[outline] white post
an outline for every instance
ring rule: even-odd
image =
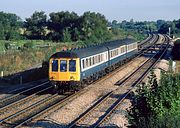
[[[169,37],[171,34],[171,28],[169,26]]]
[[[176,70],[176,62],[174,60],[172,63],[172,68],[175,73]]]
[[[2,79],[4,74],[3,71],[1,71],[1,75]]]

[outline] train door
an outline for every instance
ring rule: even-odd
[[[57,59],[51,59],[49,65],[49,79],[54,81],[58,81],[59,77],[59,65],[58,67],[59,63],[59,60]]]
[[[80,62],[79,58],[72,58],[74,59],[69,59],[69,68],[68,66],[69,70],[69,80],[72,81],[80,81]]]

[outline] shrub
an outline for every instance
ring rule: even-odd
[[[168,70],[170,71],[166,73],[162,73],[161,76],[160,82],[161,83],[157,84],[156,78],[153,72],[150,75],[148,83],[143,86],[139,86],[137,91],[137,95],[134,96],[134,101],[133,106],[129,112],[129,120],[133,128],[134,127],[155,128],[175,128],[180,125],[180,109],[179,111],[180,105],[180,76],[179,74],[175,74],[171,72],[173,70]]]

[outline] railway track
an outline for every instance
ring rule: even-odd
[[[77,93],[73,93],[66,95],[53,94],[37,102],[26,108],[21,110],[16,113],[1,120],[0,121],[1,125],[6,127],[11,128],[11,127],[16,128],[20,127],[24,124],[32,120],[41,116],[46,113],[51,111],[51,112],[57,109],[56,107],[58,107],[58,108],[64,105],[80,95],[86,91],[84,90],[82,90]]]
[[[56,107],[61,107],[67,103],[80,95],[85,92],[85,89],[79,92],[73,94],[73,93],[66,95],[64,95],[52,94],[45,97],[40,95],[44,94],[43,93],[49,91],[47,90],[52,88],[48,86],[48,82],[46,83],[44,83],[36,87],[26,90],[11,97],[6,98],[1,102],[0,103],[1,106],[0,111],[0,125],[8,127],[19,127],[26,123],[39,117],[51,111],[54,111]],[[152,42],[154,42],[155,43],[158,39],[160,37],[156,36],[154,37]],[[108,74],[106,78],[102,78],[101,80],[95,81],[98,82],[102,80],[105,79],[113,74],[112,72],[112,74]],[[27,105],[28,104],[24,105],[24,104],[31,100],[31,104]],[[44,86],[44,85],[48,87],[46,89]],[[13,110],[16,109],[19,108],[18,110]],[[122,68],[118,69],[121,70],[121,69]],[[8,113],[6,112],[9,111]]]
[[[50,83],[48,81],[43,83],[28,89],[24,90],[21,92],[16,94],[9,97],[7,97],[3,99],[1,99],[0,104],[0,109],[17,101],[27,97],[27,96],[37,92],[40,90],[42,90],[42,89],[47,87],[48,85],[46,84]]]
[[[22,99],[12,103],[8,105],[1,108],[0,109],[0,119],[3,119],[16,113],[23,109],[24,109],[30,106],[34,103],[39,101],[39,100],[47,98],[50,94],[51,96],[52,88],[53,90],[52,86],[50,86],[46,88],[30,95]]]
[[[83,113],[76,119],[71,123],[70,123],[68,127],[72,128],[73,127],[94,127],[99,127],[103,122],[107,120],[107,119],[113,112],[123,101],[128,95],[135,86],[140,83],[147,74],[155,65],[158,61],[163,56],[166,51],[168,47],[168,41],[166,37],[166,40],[165,45],[163,44],[159,47],[159,51],[153,54],[153,56],[149,59],[142,65],[130,75],[122,81],[119,81],[115,84],[121,86],[115,90],[109,93],[96,102],[93,106],[88,109]]]
[[[150,35],[147,39],[147,41],[143,42],[145,41],[143,41],[139,43],[139,47],[138,48],[140,52],[143,52],[155,45],[155,42],[156,44],[159,40],[160,42],[160,35],[159,34],[155,35],[156,34],[150,34]]]
[[[144,45],[142,44],[147,43],[152,40],[153,36],[153,34],[149,34],[147,38],[139,43],[140,45]]]

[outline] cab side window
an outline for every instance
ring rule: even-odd
[[[60,72],[66,72],[67,70],[67,61],[65,60],[60,60]]]
[[[52,72],[58,72],[58,60],[52,60]]]
[[[69,60],[69,71],[72,72],[76,72],[76,60]]]

